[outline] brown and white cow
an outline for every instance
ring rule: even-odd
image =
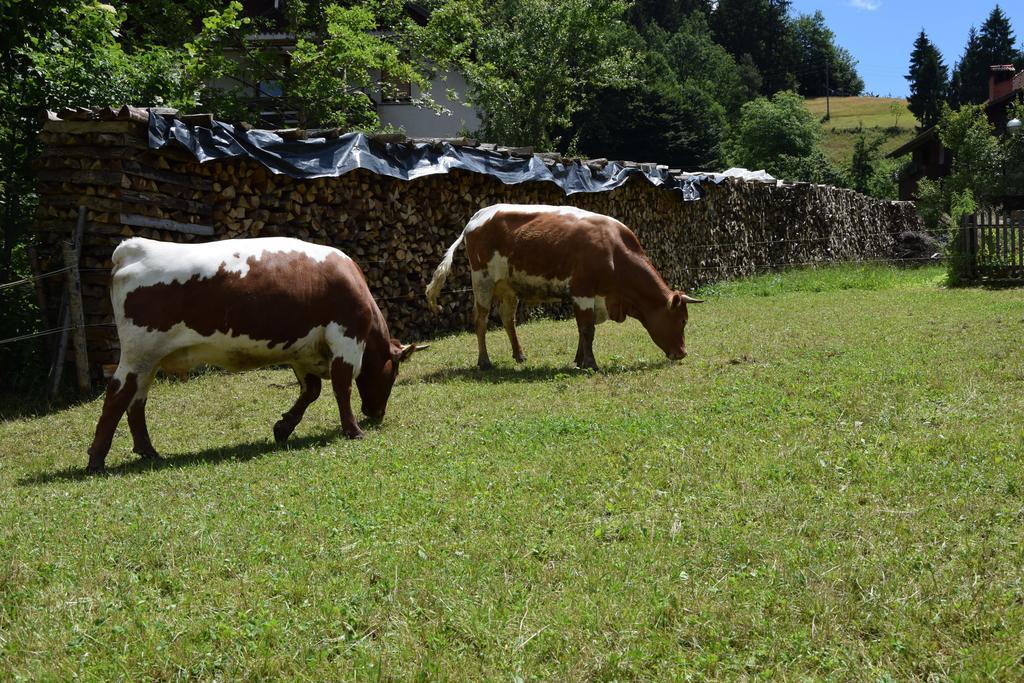
[[[596,368],[593,347],[595,325],[611,319],[622,323],[628,315],[641,321],[654,341],[671,360],[686,357],[684,330],[688,317],[687,304],[702,302],[681,291],[673,291],[655,270],[633,232],[614,218],[568,206],[497,204],[478,211],[467,224],[461,236],[450,246],[426,290],[429,305],[437,312],[437,298],[450,271],[455,251],[464,240],[471,268],[479,352],[478,365],[482,370],[492,367],[487,352],[485,335],[493,298],[499,298],[501,317],[511,343],[513,358],[517,363],[525,360],[515,329],[515,314],[519,298],[530,303],[559,300],[571,295],[580,337],[574,363],[581,368]]]
[[[354,379],[362,400],[362,411],[374,421],[383,418],[400,363],[421,346],[403,345],[392,338],[360,268],[340,250],[294,239],[274,237],[195,244],[168,243],[139,238],[128,239],[114,250],[111,295],[121,348],[120,363],[107,389],[104,406],[89,453],[88,472],[102,472],[117,423],[126,411],[135,451],[144,458],[159,458],[150,440],[145,418],[147,393],[157,368],[180,372],[204,363],[235,371],[277,364],[291,365],[302,389],[297,401],[272,428],[276,441],[282,444],[297,426],[309,404],[319,396],[322,379],[330,378],[339,408],[344,433],[352,439],[363,436],[351,409],[351,384]]]

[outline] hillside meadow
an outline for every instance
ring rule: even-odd
[[[297,395],[290,372],[276,369],[232,375],[206,371],[187,381],[158,380],[149,400],[150,430],[166,461],[157,467],[137,464],[123,423],[103,477],[82,476],[100,398],[39,415],[25,401],[4,400],[0,434],[0,680],[296,679],[652,680],[766,678],[839,680],[1016,679],[1024,678],[1024,550],[1021,533],[1024,516],[1024,291],[944,288],[941,270],[849,267],[766,276],[707,288],[707,304],[691,307],[687,360],[667,363],[637,323],[600,325],[595,346],[600,372],[570,370],[576,339],[572,321],[535,321],[520,328],[529,361],[516,368],[501,330],[491,332],[492,372],[474,370],[475,342],[467,333],[440,339],[403,367],[385,420],[358,443],[340,437],[337,408],[325,391],[284,450],[273,446],[270,427]]]
[[[831,118],[826,121],[822,120],[826,112],[826,98],[813,98],[805,101],[807,109],[822,122],[822,148],[832,162],[846,168],[850,163],[858,135],[863,131],[868,135],[869,140],[881,137],[885,140],[879,149],[881,154],[887,154],[913,138],[918,122],[908,109],[905,99],[861,96],[863,97],[833,97],[830,102]],[[900,112],[898,118],[890,109],[895,102]]]

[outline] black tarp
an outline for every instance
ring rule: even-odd
[[[625,167],[613,162],[596,172],[581,162],[547,164],[538,156],[523,158],[506,156],[498,152],[449,144],[381,143],[359,133],[351,133],[334,138],[313,138],[302,140],[286,140],[271,130],[246,130],[215,120],[211,127],[189,126],[179,119],[152,113],[149,118],[149,146],[156,150],[175,143],[187,149],[202,163],[210,160],[247,157],[256,160],[275,173],[303,179],[340,176],[360,167],[380,175],[408,180],[458,169],[495,176],[505,184],[542,181],[555,183],[567,194],[610,191],[621,186],[633,175],[643,176],[654,185],[676,192],[684,200],[700,200],[700,182],[716,180],[710,176],[697,175],[680,178],[654,168]]]

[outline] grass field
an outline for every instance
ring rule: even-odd
[[[873,97],[833,97],[831,101],[831,120],[822,123],[823,140],[822,147],[832,161],[844,167],[849,165],[856,140],[861,128],[872,138],[882,136],[885,140],[880,149],[883,155],[890,152],[914,137],[917,120],[909,111],[903,99]],[[808,109],[819,119],[824,117],[826,110],[826,98],[814,98],[805,101]],[[901,112],[898,118],[890,110],[892,103],[898,103]]]
[[[521,328],[529,362],[513,368],[502,333],[491,334],[495,371],[478,373],[470,335],[446,337],[402,369],[385,422],[360,443],[340,439],[336,406],[325,396],[311,408],[287,451],[273,447],[269,427],[295,398],[291,374],[277,369],[229,376],[211,372],[186,382],[158,381],[149,401],[150,428],[167,464],[156,469],[135,464],[124,424],[119,431],[105,477],[84,478],[85,450],[100,407],[98,399],[46,415],[9,417],[0,427],[0,679],[341,679],[654,680],[763,678],[851,680],[1024,678],[1024,534],[1024,291],[941,288],[942,271],[845,268],[766,277],[709,288],[708,303],[692,309],[686,361],[666,363],[637,323],[600,326],[595,347],[602,371],[586,374],[567,369],[575,348],[575,325],[566,321],[535,322]]]

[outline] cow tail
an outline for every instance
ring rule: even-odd
[[[437,314],[440,310],[437,300],[441,290],[451,270],[455,252],[465,239],[466,230],[457,239],[447,250],[442,261],[436,269],[432,279],[426,289],[426,298],[431,309]]]

